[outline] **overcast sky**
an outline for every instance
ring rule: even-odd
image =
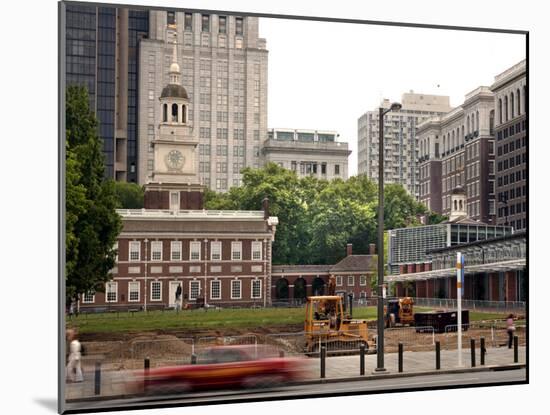
[[[448,95],[452,106],[462,105],[465,94],[481,85],[491,86],[496,75],[525,58],[525,35],[381,26],[354,24],[286,20],[269,18],[260,18],[260,36],[266,38],[269,52],[268,93],[268,128],[294,128],[335,130],[340,134],[340,140],[348,142],[352,151],[349,161],[349,173],[354,176],[357,172],[357,120],[364,112],[374,110],[383,97],[398,102],[402,93],[412,90],[418,93]]]

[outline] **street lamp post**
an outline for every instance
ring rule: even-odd
[[[384,115],[391,111],[397,111],[401,109],[401,103],[392,103],[389,109],[379,108],[379,153],[378,196],[379,200],[378,213],[378,246],[377,250],[378,256],[378,277],[377,294],[378,298],[377,305],[377,363],[376,372],[385,372],[384,363],[384,303],[383,293],[384,283],[384,191]]]

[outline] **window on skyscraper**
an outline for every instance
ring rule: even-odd
[[[243,18],[241,17],[237,17],[236,20],[236,25],[235,34],[238,35],[242,35],[243,33]]]
[[[192,31],[192,13],[185,13],[184,18],[184,30],[188,31]]]
[[[170,26],[175,26],[176,24],[176,16],[174,11],[168,11],[167,14],[167,25]]]
[[[209,32],[210,30],[210,16],[208,15],[204,15],[203,13],[201,23],[202,23],[201,30],[203,32]]]
[[[219,16],[219,33],[226,33],[226,24],[227,20],[226,16]]]

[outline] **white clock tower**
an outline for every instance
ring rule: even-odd
[[[146,184],[145,195],[145,209],[169,209],[173,210],[186,209],[203,209],[203,188],[200,184],[197,172],[197,152],[198,140],[191,135],[187,116],[189,104],[189,100],[187,92],[181,84],[181,77],[180,68],[177,62],[177,43],[174,39],[173,52],[173,61],[170,66],[169,73],[169,83],[162,91],[160,98],[161,122],[156,136],[152,143],[154,150],[154,168],[152,181]]]

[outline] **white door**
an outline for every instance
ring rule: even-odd
[[[181,282],[175,281],[171,281],[169,287],[169,304],[167,304],[171,307],[175,307],[176,303],[176,294],[177,288],[178,286],[182,286]],[[182,292],[181,299],[183,299],[183,291]],[[182,289],[183,290],[183,286]]]
[[[179,209],[179,193],[177,192],[171,192],[170,195],[170,210],[173,211],[178,211]]]

